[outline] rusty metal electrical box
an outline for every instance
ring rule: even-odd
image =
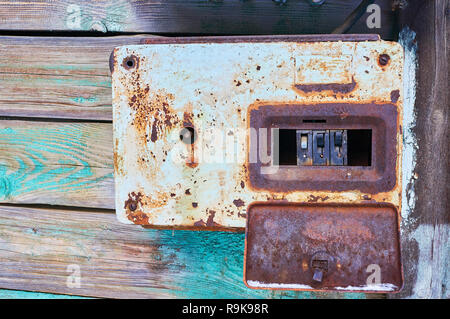
[[[118,47],[111,54],[113,98],[114,158],[117,218],[122,222],[156,228],[246,231],[244,281],[249,288],[381,292],[395,292],[401,289],[403,280],[399,244],[399,214],[401,207],[402,87],[403,50],[399,44],[380,40],[376,35],[314,36],[155,38],[145,40],[142,44]]]

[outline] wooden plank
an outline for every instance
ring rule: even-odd
[[[76,123],[33,121],[10,121],[0,120],[0,202],[17,203],[62,205],[103,208],[114,208],[114,204],[112,140],[112,127],[110,123]]]
[[[198,0],[168,0],[164,1],[148,0],[108,0],[75,2],[70,0],[59,1],[43,0],[23,0],[25,1],[2,2],[0,6],[0,30],[94,30],[104,32],[135,32],[201,34],[305,34],[330,33],[338,26],[343,23],[345,19],[359,4],[361,0],[327,0],[321,7],[313,7],[305,0],[289,0],[283,5],[270,0],[249,1],[233,0],[218,1]],[[391,7],[391,0],[375,0],[381,8],[381,29],[369,29],[366,24],[366,20],[370,13],[365,13],[351,29],[348,33],[378,33],[385,39],[393,39],[395,14]]]
[[[354,298],[364,298],[365,294],[341,293],[325,293],[255,290],[247,289],[242,280],[242,273],[244,242],[244,234],[238,233],[157,230],[147,230],[137,226],[120,224],[112,213],[89,211],[74,211],[6,206],[0,206],[0,288],[38,291],[88,296],[120,298],[172,298],[176,297],[193,298],[318,298],[325,297]],[[81,272],[79,289],[70,283],[77,283],[73,278],[77,266]]]
[[[71,295],[54,294],[37,292],[21,291],[16,290],[0,289],[0,299],[88,299],[88,297],[75,296]]]
[[[85,37],[0,37],[0,103],[0,116],[59,118],[100,120],[111,120],[112,116],[111,103],[111,86],[109,66],[109,57],[114,47],[122,45],[139,43],[140,39],[150,37],[149,36]]]
[[[405,284],[401,293],[389,297],[396,298],[450,298],[450,277],[448,273],[450,260],[449,240],[450,236],[449,217],[448,173],[449,167],[448,119],[449,115],[448,65],[450,58],[448,48],[448,1],[443,0],[429,1],[417,1],[408,1],[408,5],[400,14],[401,24],[406,34],[413,34],[404,42],[408,50],[417,50],[418,60],[416,98],[413,111],[415,118],[415,127],[405,129],[405,139],[412,144],[417,154],[416,158],[409,159],[414,170],[407,186],[407,209],[404,213],[402,224],[402,244],[403,266],[405,273]],[[409,83],[413,92],[415,83]]]

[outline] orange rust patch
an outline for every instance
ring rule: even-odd
[[[208,219],[207,219],[206,223],[201,219],[193,224],[195,225],[193,226],[200,227],[221,227],[221,225],[213,221],[216,213],[214,210],[207,210],[207,213],[209,213]]]
[[[358,242],[372,240],[374,236],[368,227],[357,221],[353,221],[350,225],[348,222],[338,221],[333,221],[329,218],[317,218],[306,224],[303,232],[301,233],[305,236],[314,240],[322,241],[341,242],[339,241],[350,242]],[[350,238],[343,238],[343,233],[347,237],[352,237]]]
[[[186,127],[194,127],[193,122],[193,114],[189,112],[184,112],[183,115],[183,126]]]
[[[398,100],[400,96],[400,93],[398,89],[396,90],[391,91],[391,92],[390,96],[391,100],[392,103],[396,103]]]
[[[144,213],[140,210],[137,210],[133,212],[127,210],[126,214],[128,219],[134,223],[135,224],[141,225],[145,225],[149,224],[149,222],[148,215]]]
[[[156,197],[150,197],[145,195],[140,192],[136,193],[132,192],[128,194],[128,199],[124,202],[124,207],[126,210],[126,215],[129,220],[136,224],[149,224],[149,216],[141,210],[142,207],[151,208],[156,208],[161,207],[166,205],[168,201],[168,197],[167,193],[155,193]]]
[[[206,223],[201,219],[193,224],[195,225],[193,226],[200,227],[206,227]]]
[[[194,168],[198,166],[198,162],[195,161],[195,146],[193,142],[192,144],[187,144],[186,146],[188,147],[190,156],[189,157],[186,162],[186,165],[191,168]],[[193,120],[194,115],[190,112],[185,111],[183,114],[183,127],[189,127],[194,129],[194,127]],[[196,135],[195,137],[196,132],[194,131],[194,137],[193,135],[194,142],[195,142]],[[189,104],[187,107],[190,109],[193,107]]]
[[[319,196],[309,195],[308,200],[308,202],[318,202],[320,200],[324,202],[325,201],[329,199],[329,197],[327,196]]]
[[[118,141],[116,138],[115,143],[115,149],[113,153],[113,163],[115,172],[120,174],[123,175],[124,175],[123,168],[123,156],[119,154],[118,149]]]
[[[139,206],[142,206],[142,199],[143,195],[140,192],[136,193],[132,192],[128,194],[128,199],[125,201],[124,206],[125,210],[126,208],[126,215],[129,220],[136,224],[147,224],[149,223],[148,218],[148,216],[139,209],[138,210]]]
[[[195,168],[197,167],[199,163],[197,162],[186,162],[186,165],[191,168]]]
[[[128,194],[128,198],[125,202],[124,204],[124,208],[126,209],[136,210],[138,204],[141,204],[142,206],[141,197],[142,199],[142,195],[139,191],[137,194],[134,192],[132,192]],[[134,209],[133,208],[134,205]]]
[[[129,93],[128,104],[131,109],[135,111],[135,115],[132,123],[140,136],[145,137],[144,143],[148,142],[148,135],[153,143],[160,137],[164,135],[164,131],[174,126],[179,122],[179,118],[170,105],[174,98],[173,94],[157,91],[152,98],[149,85],[141,86],[140,75],[137,73],[131,82],[134,88],[135,89]]]
[[[238,211],[238,217],[242,218],[246,218],[247,216],[247,214],[245,213],[239,213]]]

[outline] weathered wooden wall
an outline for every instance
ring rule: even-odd
[[[406,187],[402,225],[402,259],[405,272],[405,282],[403,290],[397,295],[389,296],[396,298],[450,298],[450,279],[449,275],[450,255],[450,229],[449,192],[449,144],[448,140],[449,92],[448,65],[450,58],[448,48],[449,24],[448,26],[449,2],[444,0],[411,1],[409,5],[400,15],[400,27],[408,32],[413,34],[414,38],[407,40],[404,44],[406,52],[417,51],[417,60],[415,98],[413,118],[414,126],[405,131],[406,144],[411,144],[414,149],[415,157],[410,165],[413,169],[411,179],[403,186]]]
[[[359,4],[361,0],[329,0],[319,8],[313,7],[305,0],[287,0],[283,6],[272,0],[256,0],[252,1],[232,0],[110,0],[82,1],[64,0],[60,1],[42,0],[28,0],[26,1],[14,1],[0,6],[0,30],[31,30],[122,32],[155,33],[210,34],[308,34],[331,33]],[[394,13],[391,0],[375,0],[382,10],[381,29],[374,30],[384,38],[395,37]],[[367,27],[364,17],[350,29],[349,33],[374,33]]]
[[[303,298],[334,297],[364,298],[364,294],[333,294],[257,291],[246,288],[242,280],[244,234],[209,232],[171,231],[146,230],[137,226],[120,224],[116,221],[114,210],[111,109],[111,90],[108,58],[113,47],[125,43],[138,43],[140,36],[92,38],[5,37],[0,37],[1,58],[0,121],[0,202],[14,205],[0,206],[0,288],[100,297],[169,298],[173,297],[208,298]],[[66,282],[70,273],[67,267],[74,264],[79,265],[81,272],[81,288],[68,288]]]
[[[238,233],[147,230],[136,226],[119,224],[114,217],[111,112],[111,90],[108,61],[112,48],[119,45],[138,43],[142,35],[120,34],[125,33],[243,34],[329,33],[358,5],[359,1],[328,0],[322,8],[312,8],[303,0],[288,1],[283,7],[269,0],[251,1],[114,1],[78,2],[66,1],[17,1],[0,3],[0,78],[0,211],[0,290],[0,297],[54,297],[59,295],[26,293],[22,291],[98,297],[207,298],[237,297],[274,298],[366,298],[364,294],[339,294],[257,291],[247,289],[242,281],[244,235]],[[405,289],[401,296],[419,296],[416,291],[431,281],[433,294],[440,284],[442,294],[449,296],[444,274],[418,281],[418,257],[426,260],[429,253],[439,252],[439,259],[428,257],[434,268],[442,270],[447,254],[441,253],[448,243],[446,201],[437,199],[447,198],[445,162],[437,160],[432,172],[427,171],[427,155],[437,159],[433,147],[441,143],[440,152],[448,157],[445,141],[448,113],[442,89],[424,88],[422,83],[433,81],[448,83],[443,73],[447,67],[438,54],[442,48],[442,31],[445,44],[446,9],[443,32],[441,22],[422,34],[420,18],[410,27],[418,33],[419,54],[423,54],[423,60],[430,59],[419,49],[427,46],[435,47],[433,64],[419,64],[419,82],[416,104],[418,109],[416,134],[420,145],[416,194],[418,203],[413,213],[416,227],[404,229],[408,237],[421,225],[431,225],[432,240],[405,240]],[[391,11],[391,0],[376,1],[383,9],[381,30],[374,30],[386,39],[397,39],[397,33],[403,26],[394,24],[398,11]],[[69,274],[66,267],[79,264],[81,272],[81,288],[68,288],[66,282]],[[364,15],[350,31],[356,33],[374,33],[365,26]],[[429,1],[427,9],[436,12],[443,8],[446,1]],[[433,181],[440,174],[439,191],[431,192]],[[416,247],[424,242],[432,247],[424,256],[422,247]],[[424,8],[409,6],[419,18]],[[429,67],[439,74],[434,80],[428,77]],[[426,109],[424,102],[436,105]],[[436,129],[426,126],[432,120]],[[440,38],[432,37],[440,29]],[[92,29],[104,32],[92,34]]]

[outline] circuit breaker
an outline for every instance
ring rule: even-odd
[[[402,94],[403,50],[399,44],[380,40],[376,35],[318,35],[312,36],[282,36],[155,38],[144,40],[142,44],[118,47],[112,53],[110,63],[112,73],[115,183],[117,217],[121,222],[153,228],[172,229],[246,231],[244,281],[249,288],[275,289],[392,292],[401,290],[403,280],[399,243],[399,223],[401,204]]]

